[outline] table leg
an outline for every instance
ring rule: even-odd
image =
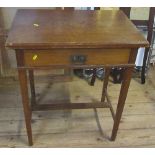
[[[91,79],[90,84],[92,86],[94,86],[96,78],[96,68],[94,68],[93,71],[93,75]]]
[[[126,98],[127,96],[128,90],[130,83],[132,75],[133,69],[134,68],[126,68],[124,71],[122,83],[120,93],[117,107],[116,114],[114,121],[113,129],[112,131],[111,140],[114,141],[116,137],[119,125],[123,110],[125,103]]]
[[[31,105],[32,107],[35,106],[36,102],[36,97],[35,90],[34,77],[34,71],[33,70],[29,70],[29,79],[30,83],[31,97]]]
[[[30,146],[33,145],[32,139],[32,135],[31,122],[31,111],[29,103],[28,91],[27,80],[26,70],[18,70],[20,84],[21,92],[23,107],[25,118],[25,120],[27,132],[29,144]]]
[[[105,92],[107,89],[109,77],[111,69],[112,68],[106,68],[105,70],[105,74],[103,86],[102,93],[101,102],[104,102],[105,100]]]

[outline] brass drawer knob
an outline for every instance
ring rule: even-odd
[[[33,62],[34,61],[38,59],[38,55],[36,53],[32,58]]]

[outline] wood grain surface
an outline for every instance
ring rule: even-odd
[[[123,48],[134,48],[142,46],[148,46],[148,43],[142,35],[136,28],[122,11],[118,10],[95,11],[75,10],[29,10],[19,9],[16,15],[7,39],[6,46],[17,49],[33,49],[65,48],[97,48],[114,48],[118,47]]]
[[[130,53],[130,49],[73,49],[75,50],[69,49],[54,49],[50,50],[25,50],[24,55],[24,62],[25,66],[39,66],[58,65],[70,65],[74,64],[79,65],[79,64],[88,65],[101,65],[114,64],[112,65],[121,64],[127,64],[128,62],[129,57]],[[72,57],[74,56],[78,56],[79,55],[83,56],[87,59],[82,63],[75,63],[72,61]]]

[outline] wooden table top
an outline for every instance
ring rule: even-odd
[[[6,46],[11,48],[18,49],[34,49],[67,48],[133,48],[144,47],[148,46],[148,42],[132,23],[126,16],[122,11],[111,10],[101,11],[91,11],[93,10],[86,11],[78,10],[74,11],[62,10],[28,9],[19,9],[16,15],[11,28],[6,42]]]

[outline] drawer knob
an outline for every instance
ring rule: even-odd
[[[34,62],[38,57],[39,56],[35,54],[32,59],[33,59]]]
[[[86,55],[75,55],[71,56],[71,59],[72,63],[81,63],[82,64],[86,62]]]

